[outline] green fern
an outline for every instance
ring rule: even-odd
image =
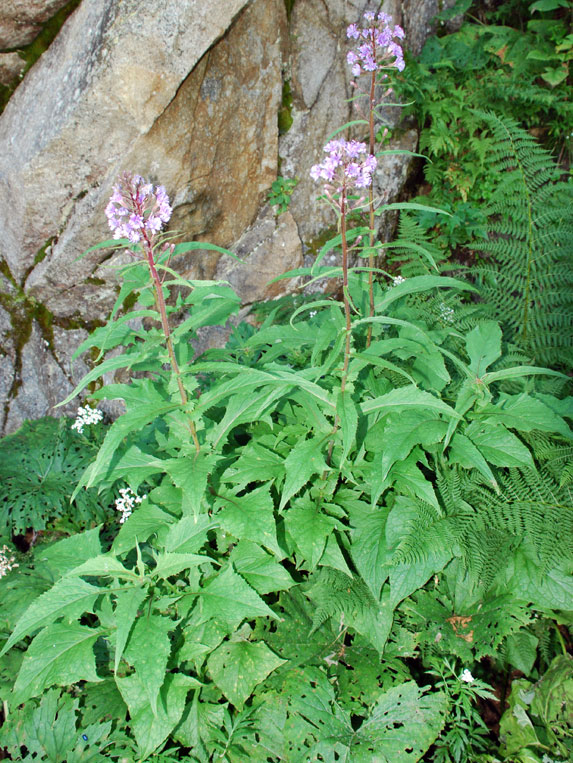
[[[558,439],[554,437],[549,437],[543,433],[533,432],[528,435],[526,439],[534,451],[537,459],[544,464],[561,488],[572,485],[573,483],[573,445],[569,442],[563,439]]]
[[[444,259],[444,252],[430,240],[428,235],[418,220],[406,213],[401,213],[399,222],[397,239],[393,243],[388,256],[388,261],[400,265],[400,272],[402,276],[407,278],[422,275],[430,274],[435,272],[432,264]]]
[[[573,511],[568,493],[557,484],[549,474],[539,471],[512,469],[508,474],[499,478],[500,494],[495,494],[490,488],[479,486],[474,490],[474,499],[480,506],[479,521],[483,526],[508,535],[516,543],[523,538],[527,538],[535,548],[542,563],[546,570],[551,568],[573,557]]]
[[[438,475],[436,485],[444,510],[443,516],[434,508],[420,501],[416,501],[416,511],[404,529],[400,543],[394,554],[393,563],[414,564],[424,560],[428,548],[436,548],[446,544],[455,555],[459,555],[472,584],[486,590],[492,586],[497,575],[504,569],[511,554],[523,541],[527,541],[536,551],[543,569],[548,571],[573,557],[573,513],[569,492],[554,479],[549,472],[514,469],[497,473],[498,492],[468,475],[449,469],[446,475]]]
[[[352,624],[356,618],[366,613],[372,608],[376,609],[378,605],[364,582],[358,577],[350,578],[344,573],[329,567],[322,567],[313,577],[313,582],[306,594],[316,606],[314,614],[311,635],[325,622],[330,618],[339,618],[341,623]]]
[[[501,179],[489,206],[489,241],[474,247],[489,259],[485,264],[476,266],[473,271],[480,281],[482,297],[494,306],[497,318],[505,323],[512,340],[526,350],[534,362],[552,365],[572,362],[573,355],[573,186],[560,181],[561,174],[550,154],[540,147],[532,136],[510,118],[480,112],[494,138],[490,160]]]

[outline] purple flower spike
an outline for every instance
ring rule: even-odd
[[[377,165],[376,157],[368,153],[368,148],[366,144],[355,140],[349,141],[340,139],[330,141],[325,145],[324,150],[328,155],[323,162],[312,167],[310,173],[314,181],[324,180],[329,189],[338,192],[344,187],[348,191],[366,188],[372,184],[372,177]]]
[[[114,239],[126,238],[133,244],[139,243],[143,239],[150,239],[160,232],[164,224],[169,221],[172,211],[166,191],[163,186],[154,187],[151,183],[146,183],[140,175],[125,172],[121,176],[117,184],[113,186],[113,191],[105,211],[109,226],[114,233]]]
[[[400,40],[404,38],[404,31],[399,25],[391,26],[392,17],[382,11],[376,15],[373,11],[368,11],[363,15],[367,26],[361,28],[356,24],[348,25],[347,32],[347,38],[361,41],[355,50],[350,51],[347,56],[347,61],[351,68],[353,76],[357,77],[366,72],[375,72],[390,68],[396,68],[401,72],[405,67],[402,48],[395,40]]]

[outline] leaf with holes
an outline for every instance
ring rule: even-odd
[[[270,487],[268,483],[258,488],[250,491],[245,496],[225,495],[219,496],[217,502],[222,508],[218,511],[216,518],[223,529],[238,539],[244,539],[252,541],[271,550],[281,559],[284,555],[277,543],[274,513],[274,505],[270,492]]]
[[[269,616],[277,619],[275,614],[241,576],[237,574],[231,563],[225,569],[207,583],[200,591],[200,602],[203,622],[212,618],[235,628],[245,619],[260,616]]]
[[[244,641],[238,642],[229,642],[222,645],[211,654],[207,663],[209,672],[214,681],[224,694],[239,710],[251,694],[254,688],[265,679],[268,675],[285,662],[272,652],[263,642],[255,643]]]
[[[10,529],[11,534],[25,533],[27,528],[43,530],[59,518],[70,514],[70,500],[75,486],[82,474],[97,455],[96,448],[85,439],[71,431],[69,419],[65,418],[59,420],[47,417],[39,420],[25,422],[18,431],[0,439],[0,523]],[[75,497],[72,512],[74,522],[81,526],[103,521],[106,515],[107,496],[100,497],[95,490],[84,491]]]
[[[436,739],[444,724],[446,715],[446,697],[441,693],[428,694],[413,681],[406,683],[393,687],[382,695],[371,710],[368,716],[353,736],[350,750],[356,760],[373,760],[375,756],[396,763],[414,763],[420,759]]]

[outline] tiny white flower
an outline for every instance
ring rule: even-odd
[[[128,487],[120,489],[120,497],[115,500],[115,509],[121,512],[120,523],[123,524],[129,517],[132,513],[135,504],[140,504],[148,495],[138,496]]]
[[[15,557],[10,554],[10,550],[8,546],[4,545],[0,551],[0,579],[9,573],[10,571],[19,566],[15,561]]]
[[[446,322],[451,323],[454,317],[454,309],[448,306],[441,302],[440,307],[440,315],[442,319]]]
[[[316,310],[313,310],[309,311],[309,316],[310,318],[314,317],[317,313],[317,311]]]
[[[79,433],[83,433],[84,426],[95,424],[99,422],[103,419],[103,412],[96,408],[91,408],[88,406],[83,407],[79,406],[76,419],[70,427]]]
[[[393,285],[396,286],[401,284],[405,282],[406,280],[407,279],[400,275],[393,278]]]
[[[468,669],[464,669],[460,677],[461,681],[470,684],[468,683],[473,683],[474,679],[474,678],[471,673]]]

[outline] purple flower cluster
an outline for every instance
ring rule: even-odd
[[[132,243],[137,243],[146,237],[151,238],[160,231],[164,224],[169,221],[172,211],[166,191],[163,186],[154,187],[151,183],[146,183],[140,175],[124,172],[120,178],[118,183],[113,186],[113,192],[105,211],[110,229],[114,231],[114,239],[126,238]]]
[[[376,14],[370,11],[363,15],[369,26],[360,29],[357,24],[351,24],[347,29],[347,37],[361,42],[356,49],[351,51],[347,55],[347,62],[352,68],[353,75],[357,77],[364,72],[374,72],[384,68],[394,67],[401,71],[405,68],[402,48],[394,39],[404,39],[404,30],[399,26],[390,27],[391,16],[383,12]],[[396,60],[390,62],[391,57]]]
[[[372,175],[377,165],[376,157],[368,152],[368,148],[366,144],[355,140],[347,141],[343,139],[328,141],[323,150],[329,154],[322,163],[313,166],[310,171],[311,177],[315,180],[323,179],[329,184],[334,185],[339,191],[343,185],[348,189],[362,189],[370,186],[372,182]]]

